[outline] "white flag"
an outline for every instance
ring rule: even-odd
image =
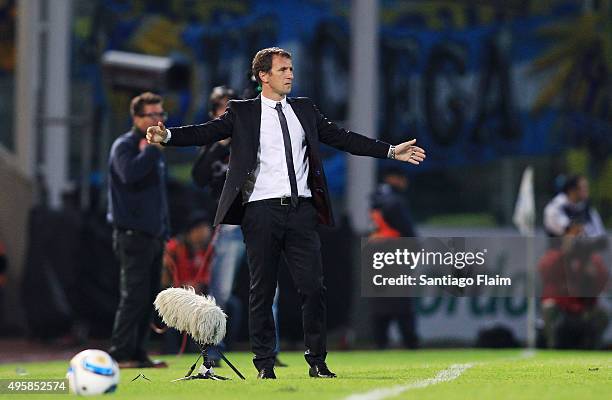
[[[530,166],[525,169],[523,174],[515,207],[513,217],[513,221],[522,235],[533,235],[535,231],[535,203],[533,181],[533,168]]]

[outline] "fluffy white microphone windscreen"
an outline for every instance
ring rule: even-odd
[[[186,332],[197,342],[203,344],[220,344],[226,333],[226,315],[216,303],[214,298],[210,296],[197,295],[192,287],[186,288],[169,288],[162,291],[158,294],[154,302],[155,307],[165,324],[182,332]]]

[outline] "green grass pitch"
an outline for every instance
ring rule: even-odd
[[[278,380],[257,381],[250,353],[228,353],[228,357],[248,379],[242,382],[227,365],[216,369],[217,374],[233,378],[224,382],[201,380],[170,383],[172,379],[183,376],[195,359],[195,355],[171,356],[161,357],[170,363],[169,369],[121,369],[121,380],[117,392],[103,398],[130,399],[246,399],[250,400],[269,399],[321,400],[328,399],[344,399],[352,395],[363,395],[362,399],[492,399],[573,399],[612,399],[612,352],[580,352],[538,351],[530,353],[518,350],[420,350],[416,351],[379,351],[331,352],[328,356],[328,365],[340,377],[329,380],[308,378],[306,362],[298,352],[284,352],[281,357],[290,367],[276,369]],[[53,379],[65,377],[68,360],[40,363],[0,364],[0,379]],[[0,399],[58,399],[59,395],[16,395],[2,394]],[[141,378],[131,382],[140,373],[145,374],[149,381]],[[27,375],[18,375],[17,370],[27,371]],[[453,376],[453,368],[461,370]]]

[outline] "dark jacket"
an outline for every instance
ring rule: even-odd
[[[248,178],[253,174],[256,168],[260,137],[261,109],[261,101],[259,97],[251,100],[233,100],[229,102],[227,110],[221,117],[203,124],[175,128],[171,128],[171,138],[168,145],[181,146],[206,145],[232,136],[230,147],[231,154],[228,172],[217,210],[214,223],[240,224],[244,211],[240,192]],[[355,155],[359,155],[386,158],[390,145],[341,128],[323,116],[309,98],[287,98],[304,130],[308,148],[309,171],[308,182],[317,212],[319,222],[326,225],[333,225],[333,218],[326,180],[319,148],[320,142]]]
[[[141,152],[138,145],[145,135],[141,132],[134,129],[117,138],[111,148],[109,160],[109,169],[108,186],[109,192],[107,220],[116,227],[135,230],[146,233],[152,236],[167,238],[169,233],[168,214],[165,170],[165,164],[162,152],[154,146],[147,146]]]
[[[398,231],[401,237],[416,237],[413,220],[410,212],[410,208],[408,202],[403,193],[398,190],[391,185],[381,183],[372,197],[372,209],[380,210],[384,219],[385,223],[389,225],[394,230]]]
[[[208,146],[203,147],[199,153],[191,172],[194,183],[201,188],[209,186],[214,197],[219,198],[222,192],[226,177],[229,164],[230,154],[230,149],[229,144],[222,144],[218,142]]]

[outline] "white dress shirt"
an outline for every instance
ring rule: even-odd
[[[544,210],[544,225],[547,231],[557,236],[562,236],[572,221],[566,211],[566,207],[577,209],[586,207],[584,204],[580,204],[574,205],[570,203],[568,196],[564,193],[559,193],[547,204]],[[589,207],[588,212],[590,219],[584,223],[584,236],[589,237],[596,237],[606,235],[606,232],[600,216],[594,207]]]
[[[246,201],[250,202],[265,199],[291,196],[291,190],[284,146],[283,134],[277,110],[275,109],[277,102],[261,95],[262,106],[261,111],[260,142],[257,157],[257,164],[254,172],[255,182],[252,192]],[[307,155],[307,145],[304,130],[291,106],[284,97],[280,102],[287,122],[291,141],[292,153],[299,197],[312,197],[307,181],[309,170],[309,165]]]

